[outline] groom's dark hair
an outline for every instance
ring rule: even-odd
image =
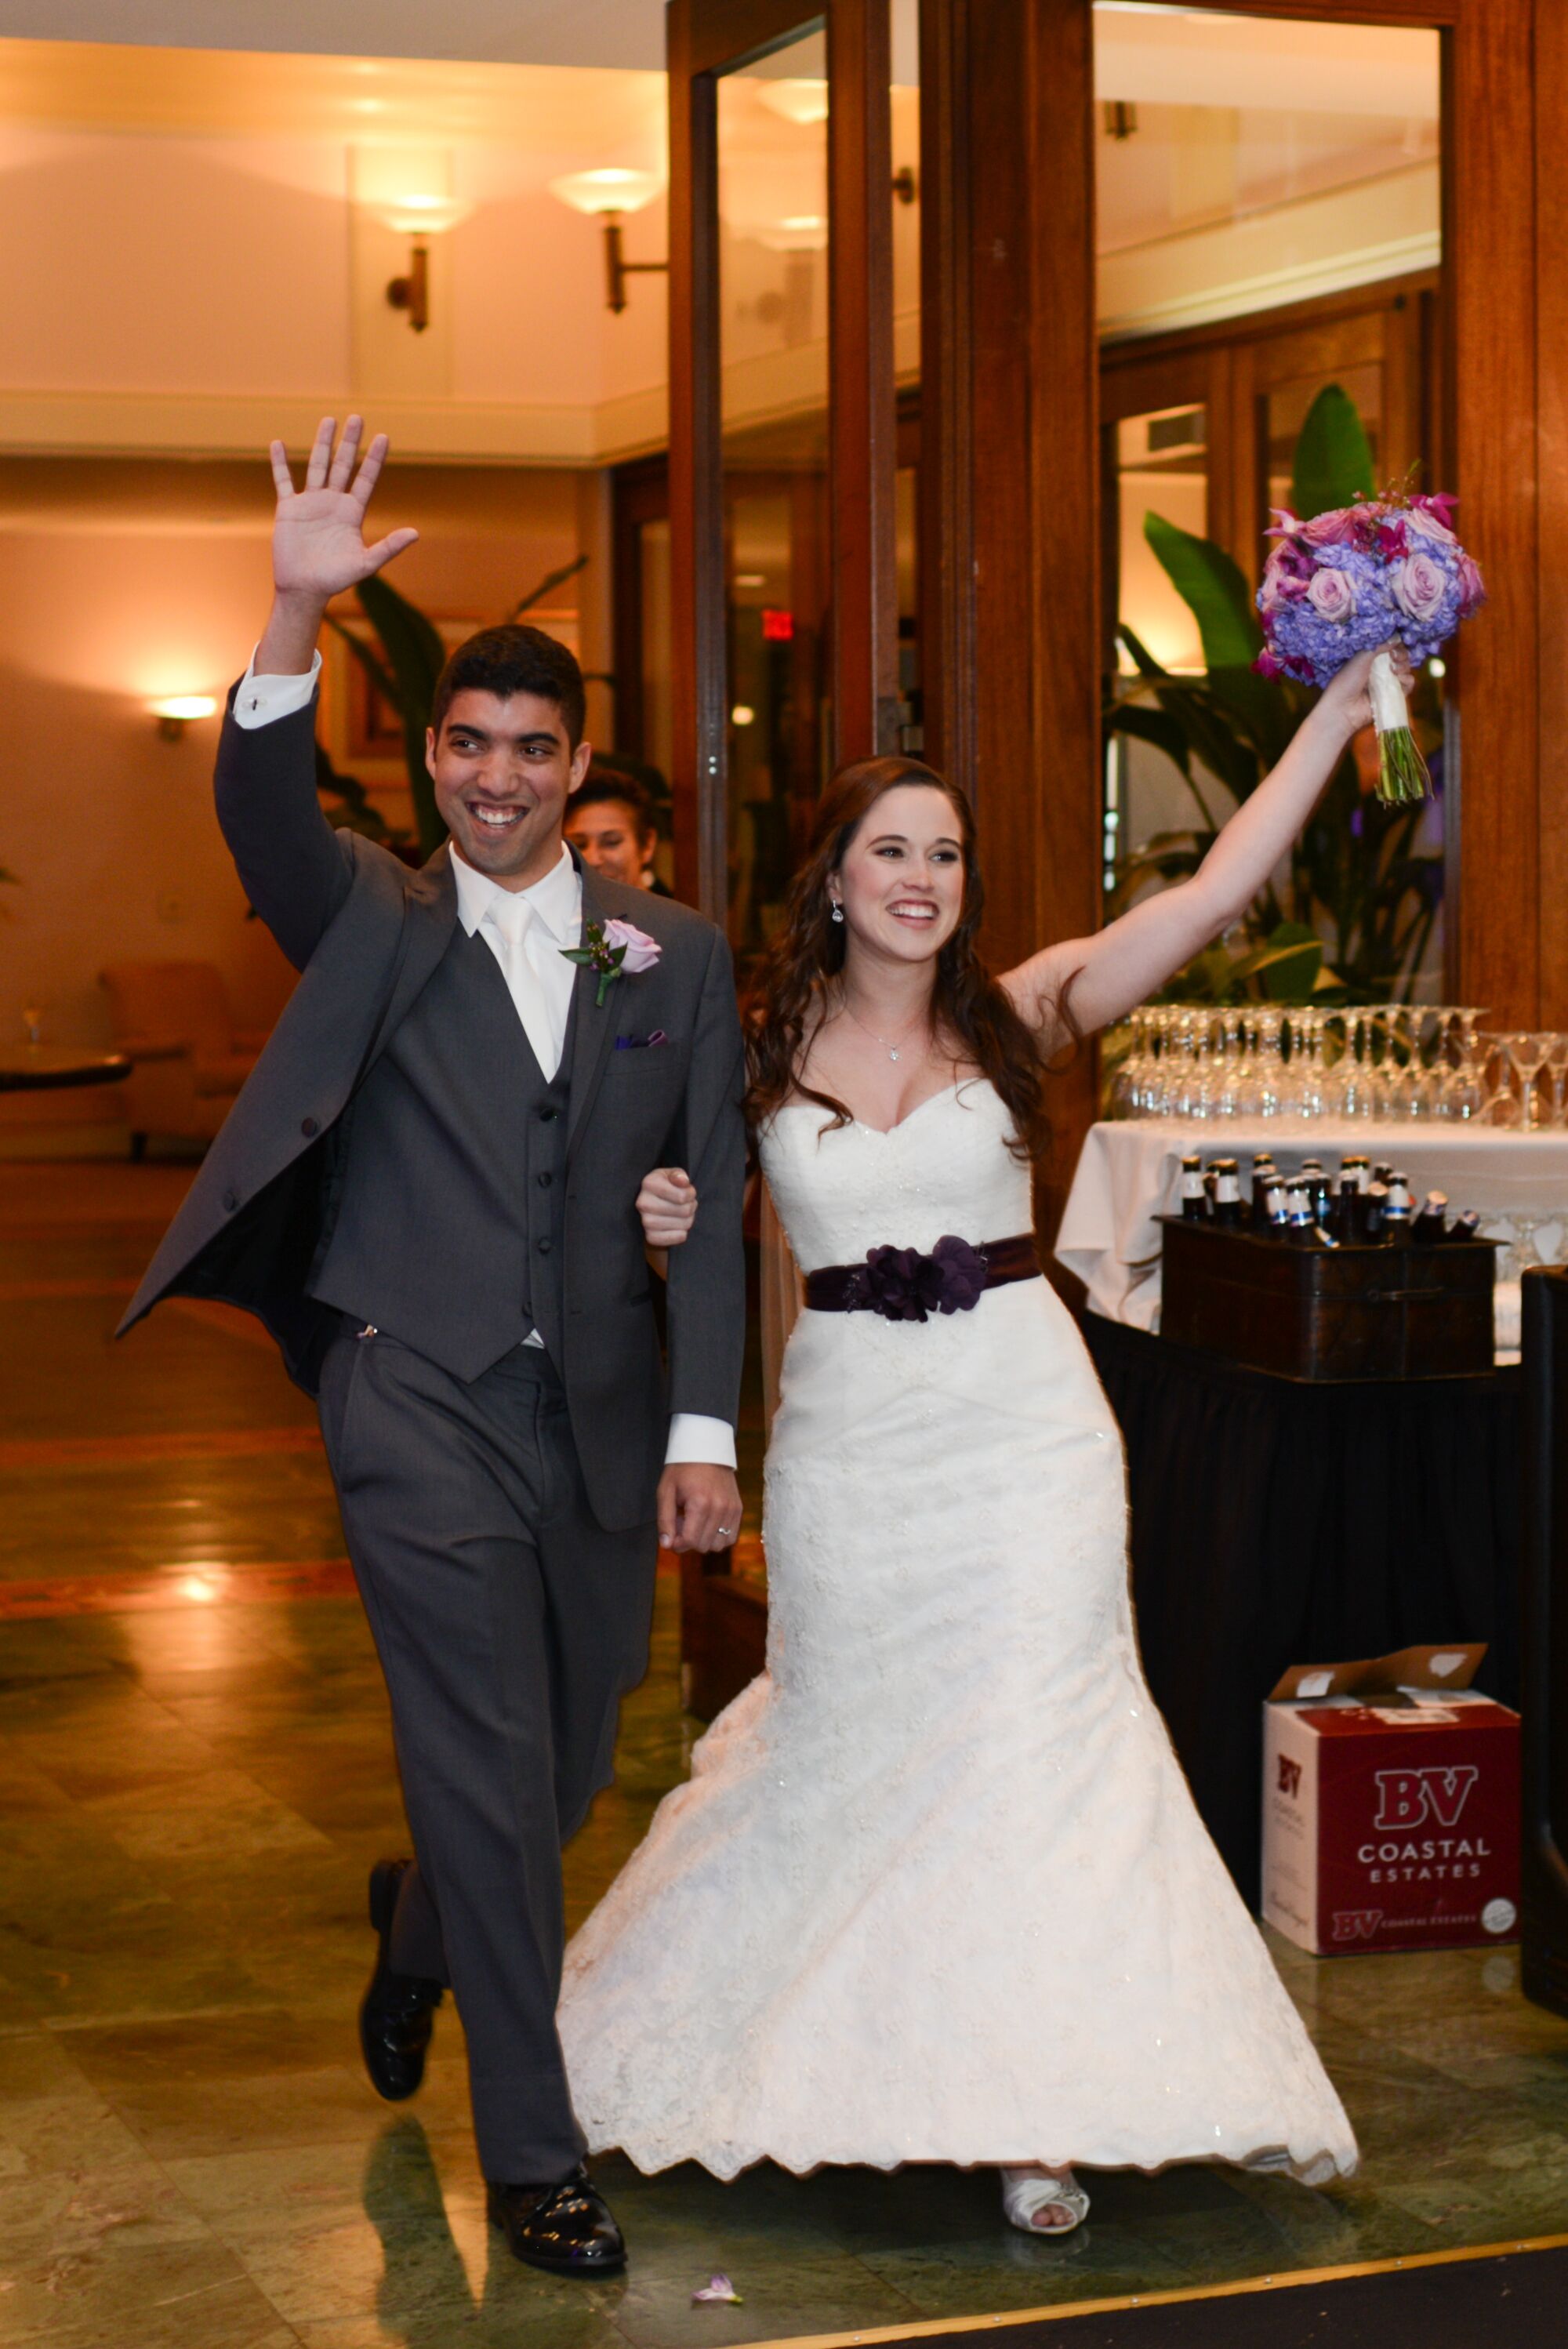
[[[479,632],[458,647],[448,658],[436,685],[430,723],[438,740],[452,698],[464,689],[484,691],[504,699],[523,692],[557,705],[573,750],[581,743],[585,727],[585,690],[579,663],[568,647],[542,631],[524,625],[504,624]]]

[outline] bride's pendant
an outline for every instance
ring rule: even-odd
[[[892,1048],[889,1048],[889,1057],[891,1061],[897,1063],[900,1058],[899,1050]]]

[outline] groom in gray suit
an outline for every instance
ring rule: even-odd
[[[553,2022],[562,1949],[561,1849],[610,1776],[619,1698],[645,1671],[657,1540],[696,1551],[727,1547],[740,1524],[733,1445],[743,1336],[741,1046],[729,957],[720,933],[682,906],[593,876],[562,843],[562,815],[589,763],[581,673],[567,648],[530,627],[490,628],[455,651],[438,686],[426,756],[450,839],[418,873],[322,817],[315,786],[315,646],[327,604],[413,542],[411,529],[365,543],[364,516],[387,450],[350,419],[340,445],[324,422],[300,492],[275,442],[274,601],[264,635],[230,706],[217,760],[217,811],[252,903],[304,975],[121,1325],[172,1293],[225,1298],[260,1313],[319,1407],[349,1547],[387,1680],[416,1860],[381,1862],[370,1883],[379,1953],[361,2015],[361,2044],[379,2093],[397,2100],[418,2087],[435,2007],[450,1983],[468,2036],[473,2114],[491,2213],[520,2259],[563,2273],[599,2274],[624,2263],[622,2235],[587,2176]],[[658,1343],[635,1195],[647,1170],[671,1159],[691,1171],[703,1214],[669,1264],[666,1368]]]

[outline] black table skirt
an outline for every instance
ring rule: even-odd
[[[1490,1649],[1476,1684],[1509,1705],[1518,1704],[1519,1371],[1508,1368],[1477,1379],[1346,1385],[1302,1385],[1242,1368],[1087,1313],[1085,1337],[1125,1437],[1129,1464],[1133,1587],[1145,1671],[1206,1824],[1245,1899],[1256,1909],[1260,1892],[1262,1702],[1287,1667],[1377,1656],[1415,1643],[1483,1640]]]

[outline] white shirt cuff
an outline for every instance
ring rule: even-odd
[[[234,698],[233,720],[243,730],[255,730],[307,708],[315,694],[323,664],[319,650],[313,655],[313,666],[308,673],[287,676],[257,676],[253,669],[253,657]]]
[[[735,1469],[737,1461],[734,1430],[726,1421],[700,1414],[678,1413],[671,1416],[665,1464],[707,1464]]]

